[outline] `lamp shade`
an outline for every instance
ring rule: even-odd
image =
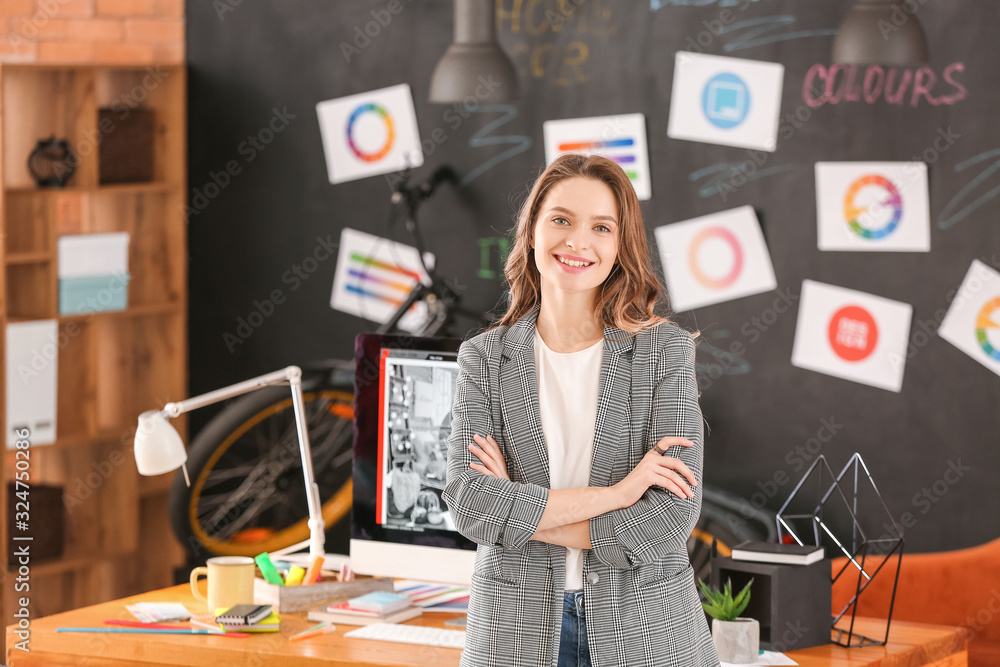
[[[187,456],[182,439],[163,412],[154,410],[145,412],[140,415],[134,441],[134,456],[139,473],[146,476],[157,475],[173,471],[179,468],[186,462]]]
[[[494,15],[495,9],[493,0],[454,0],[454,41],[437,64],[433,73],[430,88],[429,101],[433,103],[457,103],[474,101],[478,104],[508,102],[519,99],[518,77],[515,68],[497,41]]]
[[[908,13],[901,8],[900,3],[881,0],[857,0],[840,27],[834,41],[832,59],[836,64],[912,65],[929,61],[928,45],[924,31],[915,13]]]

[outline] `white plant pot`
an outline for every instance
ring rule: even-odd
[[[718,657],[723,662],[738,664],[752,664],[757,660],[759,649],[759,622],[752,618],[739,617],[733,621],[721,621],[717,619],[712,619],[712,635]]]

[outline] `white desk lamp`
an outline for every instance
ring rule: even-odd
[[[190,411],[267,386],[290,384],[308,506],[310,536],[308,540],[274,552],[277,555],[293,552],[308,546],[310,557],[325,556],[325,531],[318,486],[315,482],[309,438],[306,424],[300,367],[290,366],[286,368],[176,403],[167,403],[161,411],[152,410],[140,414],[134,441],[134,455],[139,473],[147,476],[163,474],[182,467],[186,483],[191,486],[186,467],[187,454],[180,435],[168,420]]]

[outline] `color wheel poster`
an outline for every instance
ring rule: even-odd
[[[802,288],[792,356],[794,366],[896,392],[901,390],[912,311],[909,304],[858,291],[804,279]]]
[[[423,164],[423,156],[410,88],[407,83],[395,86],[320,102],[316,106],[328,174],[329,182],[334,184],[402,170],[409,166],[416,167]]]
[[[770,257],[753,208],[748,205],[738,208],[656,228],[654,231],[672,307],[675,311],[685,311],[775,289],[776,283]]]
[[[1000,273],[979,260],[974,260],[939,330],[940,336],[979,362],[1000,376]]]
[[[897,251],[930,252],[930,225],[927,168],[924,162],[819,162],[815,167],[817,202],[818,248],[825,251]]]
[[[598,154],[613,160],[621,166],[631,181],[639,200],[651,199],[651,184],[644,114],[637,113],[621,115],[547,121],[543,123],[546,163],[550,164],[559,155],[565,153]]]
[[[672,138],[769,151],[776,150],[784,69],[781,64],[685,52],[676,53],[670,112],[667,134]]]
[[[387,322],[405,300],[418,281],[429,284],[429,278],[420,263],[418,251],[410,246],[348,228],[344,228],[341,235],[330,306],[337,310],[380,323]],[[427,318],[426,305],[421,301],[413,305],[399,323],[400,328],[410,332],[417,331]],[[426,252],[425,259],[429,268],[434,269],[434,255]]]

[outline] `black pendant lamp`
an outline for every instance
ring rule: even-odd
[[[519,98],[518,78],[515,68],[496,40],[495,13],[495,0],[454,0],[454,41],[436,66],[431,80],[429,101],[433,103],[453,103],[474,100],[481,104],[513,101]]]
[[[929,51],[925,34],[915,12],[905,11],[906,3],[877,0],[857,0],[840,27],[834,41],[832,61],[837,64],[912,65],[926,63],[929,59]]]

